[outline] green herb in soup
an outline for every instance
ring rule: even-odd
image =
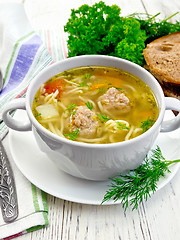
[[[156,100],[150,88],[140,79],[129,73],[119,69],[108,67],[91,66],[87,67],[80,67],[68,70],[53,77],[41,86],[35,96],[32,108],[35,118],[48,130],[62,137],[75,141],[90,143],[99,143],[99,144],[120,142],[129,140],[138,136],[149,129],[157,119],[159,112]]]

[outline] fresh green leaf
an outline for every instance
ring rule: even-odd
[[[120,91],[121,89],[122,91],[122,88],[116,87],[115,88]]]
[[[36,118],[42,115],[41,114],[40,112],[39,114],[35,115]]]
[[[63,135],[67,136],[70,140],[74,140],[72,141],[76,140],[77,136],[78,138],[79,129],[76,130],[70,133],[66,134]]]
[[[79,85],[79,87],[84,87],[88,86],[87,83],[87,81],[94,75],[90,73],[87,74],[84,74],[83,76],[83,80]]]
[[[88,80],[94,75],[92,73],[88,73],[83,75],[83,79],[87,81]]]
[[[141,128],[143,129],[143,133],[147,131],[154,123],[154,121],[153,121],[148,117],[149,118],[145,121],[140,122],[142,123]]]
[[[166,173],[170,172],[168,166],[174,163],[180,162],[180,159],[169,161],[165,160],[162,154],[161,149],[157,145],[156,149],[151,151],[151,155],[146,157],[143,164],[142,164],[137,168],[128,172],[125,176],[121,174],[115,177],[110,179],[111,183],[110,188],[106,192],[103,199],[102,204],[107,201],[112,200],[116,201],[120,199],[125,212],[129,206],[132,206],[132,210],[137,209],[139,204],[144,200],[147,200],[151,195],[153,193],[157,190],[157,184],[160,178],[165,176]]]
[[[98,114],[99,113],[95,114],[99,117],[102,122],[106,122],[106,121],[110,120],[106,115]]]
[[[93,107],[93,104],[88,101],[88,102],[84,104],[87,106],[91,111]]]
[[[105,93],[107,90],[107,88],[98,88],[98,90],[97,94],[101,93]]]
[[[120,19],[120,9],[117,5],[107,6],[104,2],[100,1],[101,2],[96,3],[92,6],[85,4],[81,6],[77,9],[71,9],[71,15],[69,19],[64,28],[65,32],[69,32],[68,44],[68,48],[69,52],[68,55],[69,57],[78,55],[89,54],[95,54],[99,53],[100,54],[108,50],[108,46],[106,46],[106,43],[103,43],[103,38],[107,35],[109,31],[111,26],[118,23]]]
[[[130,128],[125,125],[119,122],[117,122],[118,127],[116,128],[123,129],[128,129]]]
[[[135,13],[125,17],[120,16],[121,10],[117,5],[108,6],[102,0],[92,6],[85,4],[76,9],[71,9],[71,15],[66,24],[63,30],[69,34],[67,43],[68,47],[68,57],[91,54],[100,54],[120,57],[131,61],[141,65],[144,63],[143,50],[146,46],[146,44],[160,37],[167,35],[171,33],[180,31],[180,22],[172,23],[168,20],[178,13],[176,13],[169,17],[159,22],[156,18],[159,14],[159,13],[153,16],[147,14]]]
[[[86,82],[83,82],[79,84],[79,87],[87,87],[88,86]]]
[[[78,106],[75,104],[69,104],[67,108],[66,107],[66,111],[69,110],[73,110]]]

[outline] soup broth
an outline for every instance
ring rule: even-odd
[[[62,137],[75,141],[90,143],[99,143],[99,144],[120,142],[128,140],[138,136],[149,129],[157,119],[159,112],[156,100],[152,91],[142,80],[131,74],[122,70],[110,67],[90,66],[80,67],[68,70],[53,77],[41,86],[35,96],[32,108],[33,113],[38,122],[50,131]]]

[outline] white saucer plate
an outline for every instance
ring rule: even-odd
[[[98,205],[102,202],[104,196],[109,187],[107,186],[111,183],[110,181],[98,182],[79,179],[71,176],[58,169],[50,159],[43,153],[39,149],[36,143],[32,132],[21,132],[10,130],[9,135],[10,150],[14,160],[17,166],[24,176],[31,182],[39,188],[44,191],[56,197],[78,203]],[[160,133],[155,143],[153,149],[158,145],[161,149],[164,157],[169,160],[177,159],[180,158],[180,138],[179,129],[170,133]],[[165,186],[175,175],[179,168],[180,164],[179,163],[170,166],[171,173],[167,173],[165,177],[160,179],[158,183],[158,190]],[[27,119],[26,111],[18,110],[14,117],[22,121]],[[103,205],[109,205],[121,203],[121,199],[115,202],[112,200],[104,203]]]

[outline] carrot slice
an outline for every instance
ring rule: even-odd
[[[65,84],[65,83],[64,79],[57,79],[57,80],[46,83],[43,88],[43,92],[49,94],[54,93],[58,90],[59,93],[58,93],[57,97],[61,97],[60,96],[63,90],[63,88]]]

